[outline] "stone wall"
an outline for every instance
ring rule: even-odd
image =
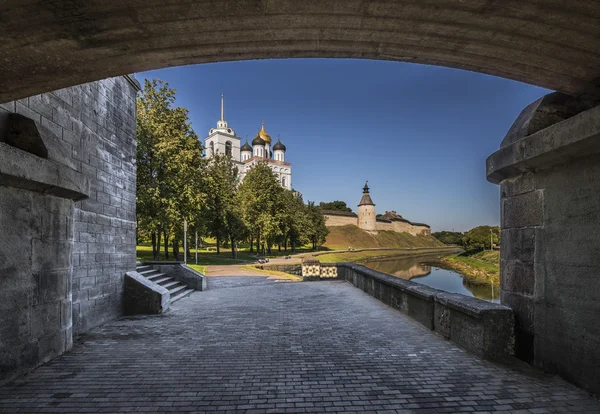
[[[325,223],[327,227],[344,226],[348,225],[352,225],[357,226],[358,222],[358,217],[345,216],[329,215],[324,215],[325,219]]]
[[[391,222],[386,222],[377,220],[376,223],[376,230],[379,231],[395,231],[394,228],[393,223]]]
[[[34,121],[48,150],[48,159],[39,157],[5,144],[0,144],[0,225],[3,235],[0,245],[0,290],[3,322],[0,329],[1,381],[26,371],[71,348],[73,335],[84,332],[106,321],[122,315],[123,305],[124,273],[135,269],[135,84],[126,77],[118,77],[39,95],[0,105],[0,133],[10,113],[20,114]]]
[[[444,292],[421,284],[397,278],[359,265],[348,263],[337,263],[339,276],[368,294],[414,319],[418,322],[467,350],[483,358],[492,359],[501,359],[514,353],[514,315],[512,310],[508,307],[461,295]]]
[[[600,240],[598,236],[600,228],[600,107],[596,107],[564,121],[515,140],[506,139],[501,149],[488,158],[488,180],[500,183],[502,240],[501,259],[501,301],[513,309],[516,316],[516,352],[518,356],[549,372],[555,373],[595,393],[600,392],[600,332],[598,320],[600,313]],[[516,123],[531,124],[530,120],[547,112],[542,108],[541,112],[535,109],[524,112]]]

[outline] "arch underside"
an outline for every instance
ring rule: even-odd
[[[273,58],[359,58],[412,62],[459,68],[508,78],[576,95],[600,97],[600,1],[577,2],[556,0],[400,0],[390,1],[346,0],[136,0],[124,2],[119,0],[60,1],[36,0],[21,1],[11,0],[0,6],[0,102],[7,101],[107,77],[165,67],[210,62]]]

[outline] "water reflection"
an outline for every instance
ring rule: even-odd
[[[438,267],[439,263],[439,256],[414,256],[412,257],[390,258],[367,261],[362,262],[361,264],[375,270],[404,279],[413,281],[427,285],[431,287],[453,293],[459,293],[467,296],[474,297],[499,304],[499,293],[498,286],[474,284],[469,283],[464,279],[462,275],[456,272]]]

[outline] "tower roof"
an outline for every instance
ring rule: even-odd
[[[370,196],[368,184],[368,180],[363,188],[363,195],[358,206],[369,205],[375,206]]]
[[[258,135],[253,139],[252,144],[252,146],[254,146],[258,145],[263,146],[265,145],[265,141]]]
[[[221,116],[218,122],[217,123],[217,127],[214,129],[209,130],[211,135],[214,131],[217,131],[231,135],[235,136],[235,132],[230,128],[227,122],[224,117],[224,94],[221,94]]]
[[[242,147],[240,149],[241,152],[248,151],[248,152],[252,152],[252,147],[248,144],[248,140],[246,137],[246,141]]]
[[[260,138],[266,143],[270,146],[272,142],[271,136],[266,132],[264,124],[264,122],[263,120],[261,130],[258,132],[255,138]]]
[[[279,136],[278,135],[278,140],[273,147],[274,152],[275,151],[280,150],[285,152],[286,151],[286,147],[285,145],[281,143]]]

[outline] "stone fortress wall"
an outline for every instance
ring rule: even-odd
[[[325,217],[325,226],[330,227],[350,225],[354,225],[368,232],[375,233],[378,231],[391,231],[401,233],[407,233],[414,236],[423,235],[431,235],[431,230],[428,225],[421,223],[413,223],[405,219],[394,211],[387,211],[382,215],[377,215],[376,211],[376,207],[371,198],[368,181],[363,188],[363,195],[358,206],[358,216],[355,212],[347,211],[325,210],[323,213]]]
[[[407,233],[416,236],[427,236],[431,235],[431,229],[427,224],[413,223],[404,219],[393,219],[389,220],[378,218],[376,224],[376,231],[394,231],[397,233]],[[327,210],[322,213],[325,217],[325,225],[328,227],[355,226],[361,227],[357,215],[354,213],[339,211],[333,211]],[[362,229],[366,231],[371,229]]]
[[[75,336],[123,314],[124,273],[135,269],[136,183],[136,142],[135,99],[139,85],[131,77],[116,77],[0,104],[0,227],[2,234],[0,259],[0,383],[26,372],[70,349]],[[34,150],[28,142],[35,142]]]
[[[398,219],[394,220],[377,219],[376,224],[376,231],[392,231],[400,233],[404,232],[415,236],[420,235],[431,235],[431,230],[428,225],[419,223],[413,223],[407,220],[402,220]],[[355,213],[351,213],[332,211],[324,211],[325,223],[327,227],[337,227],[341,226],[352,225],[360,227],[358,217]]]

